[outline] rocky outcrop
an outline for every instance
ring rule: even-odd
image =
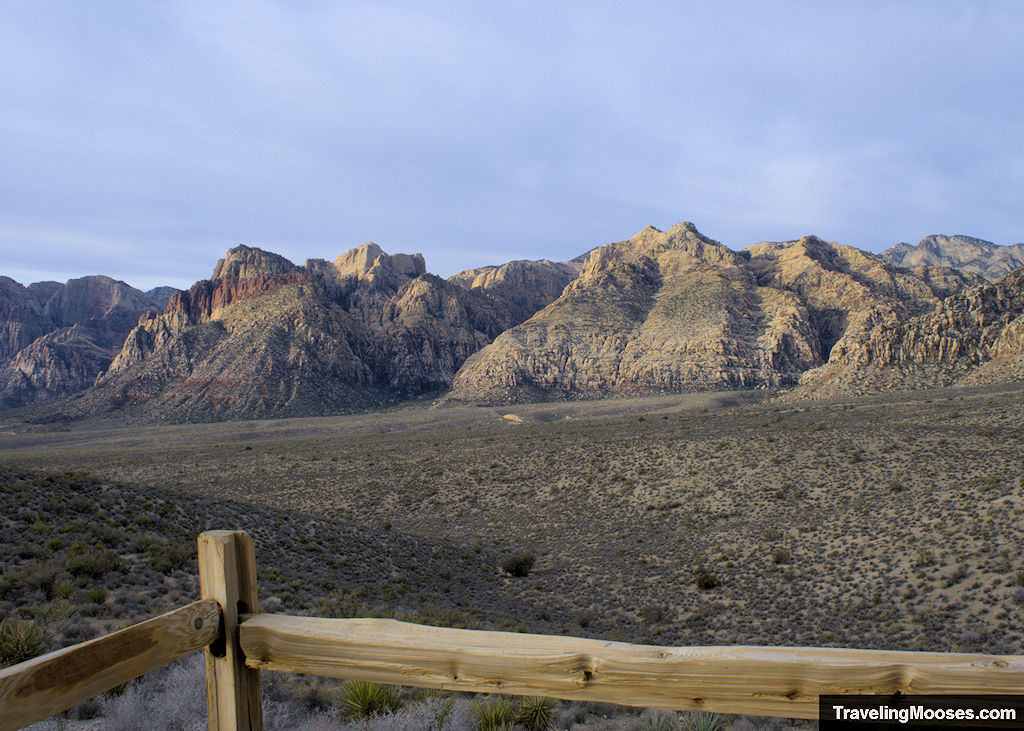
[[[800,387],[789,398],[825,397],[944,386],[1024,380],[1024,270],[1017,270],[994,283],[982,284],[948,298],[935,310],[904,321],[885,322],[851,340],[829,363],[804,375]]]
[[[504,303],[506,307],[515,309],[514,316],[524,320],[559,297],[570,282],[577,277],[582,266],[581,261],[555,263],[548,260],[534,261],[514,261],[498,266],[489,266],[463,271],[447,279],[467,290],[479,290]]]
[[[1009,377],[1020,370],[1018,351],[1024,328],[1017,320],[994,324],[974,341],[966,334],[981,315],[954,332],[936,320],[906,341],[889,339],[906,323],[917,322],[985,280],[981,276],[946,266],[895,266],[879,256],[810,236],[795,241],[759,243],[737,253],[702,235],[690,222],[663,231],[649,227],[628,240],[597,247],[571,262],[521,261],[464,271],[445,280],[429,274],[421,254],[389,254],[370,242],[330,260],[313,259],[300,266],[276,254],[243,245],[230,250],[206,279],[183,291],[154,290],[151,296],[104,277],[25,286],[0,277],[0,408],[49,400],[81,390],[75,397],[35,407],[36,419],[59,419],[116,411],[129,418],[172,421],[319,415],[367,408],[450,389],[444,400],[494,403],[715,389],[768,388],[802,382],[811,390],[882,387],[884,377],[849,375],[863,364],[878,364],[878,373],[903,373],[908,383]],[[971,368],[943,366],[941,375],[918,355],[939,352],[938,363],[967,352],[980,352]],[[962,314],[963,305],[943,315],[953,323]],[[1002,308],[1013,297],[992,294]]]
[[[38,338],[17,353],[0,373],[0,408],[11,408],[53,399],[79,392],[93,384],[97,376],[107,368],[120,345],[122,330],[113,329],[98,321],[88,321],[52,331]]]
[[[0,277],[0,366],[5,365],[17,353],[38,338],[56,327],[43,313],[45,303],[61,285],[55,282],[46,282],[34,284],[26,287],[8,277]]]
[[[797,241],[759,244],[737,253],[700,234],[691,223],[681,223],[665,232],[649,227],[629,240],[593,249],[585,258],[579,275],[553,303],[470,358],[456,376],[448,400],[499,402],[599,396],[614,393],[649,393],[717,389],[769,387],[795,383],[803,372],[825,362],[835,347],[878,322],[915,315],[936,306],[940,300],[928,277],[900,270],[865,252],[809,237]],[[935,275],[943,291],[975,281],[971,277],[950,271]]]
[[[216,265],[213,277],[171,297],[165,312],[142,319],[125,340],[120,352],[90,392],[83,394],[71,408],[81,413],[116,409],[148,419],[200,420],[329,414],[374,406],[447,387],[464,360],[518,321],[498,299],[427,274],[422,255],[387,254],[371,242],[342,255],[334,263],[311,259],[303,267],[258,249],[238,246]]]
[[[9,408],[59,398],[82,390],[92,385],[99,374],[107,368],[128,333],[144,313],[153,311],[160,305],[154,299],[122,282],[100,275],[71,280],[64,285],[54,282],[43,282],[24,287],[4,276],[0,281],[0,408]]]
[[[907,268],[921,266],[944,266],[980,274],[988,280],[993,281],[1016,269],[1024,267],[1024,243],[1008,246],[1002,246],[983,240],[966,236],[933,235],[924,238],[915,246],[905,243],[900,243],[881,253],[880,257],[896,266]]]

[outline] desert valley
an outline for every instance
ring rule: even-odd
[[[244,529],[256,540],[261,604],[265,610],[316,616],[388,616],[437,625],[571,635],[658,645],[787,645],[1022,654],[1024,469],[1024,245],[1000,246],[963,236],[935,236],[877,254],[811,237],[732,250],[685,223],[593,249],[568,262],[516,261],[441,278],[428,273],[422,255],[388,254],[373,244],[299,266],[271,252],[239,245],[190,289],[142,292],[104,276],[28,286],[0,278],[0,468],[2,491],[0,614],[35,636],[39,651],[74,643],[196,598],[195,536],[206,529]],[[337,685],[297,676],[268,683],[267,697],[280,705],[282,723],[327,723]],[[589,703],[558,705],[558,728],[670,728],[664,717]],[[76,713],[124,719],[129,703],[110,697]],[[732,728],[777,727],[783,722],[725,717]],[[462,698],[454,715],[468,723],[470,702]]]

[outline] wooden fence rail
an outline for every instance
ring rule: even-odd
[[[214,600],[199,601],[128,628],[0,670],[0,730],[17,729],[44,719],[172,661],[206,647],[220,635],[220,608]]]
[[[262,731],[260,670],[271,670],[448,690],[543,696],[682,710],[702,710],[795,718],[816,718],[821,694],[1015,694],[1024,692],[1024,656],[883,651],[850,649],[736,646],[716,647],[658,647],[571,637],[439,628],[382,619],[323,619],[257,613],[254,544],[244,532],[212,531],[199,536],[201,601],[121,631],[0,670],[0,731],[19,729],[189,653],[205,648],[209,725],[212,730]]]

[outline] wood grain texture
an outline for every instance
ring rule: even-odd
[[[199,601],[160,616],[99,638],[50,653],[0,671],[0,730],[17,729],[44,719],[183,656],[204,648],[220,635],[220,609],[215,601]]]
[[[887,693],[1020,693],[1024,687],[1024,657],[821,648],[731,646],[715,647],[657,647],[569,637],[437,628],[383,619],[324,619],[264,614],[243,617],[239,640],[249,667],[439,689],[553,697],[682,710],[703,710],[795,718],[817,718],[820,694]]]
[[[216,643],[205,650],[209,728],[213,731],[263,731],[260,672],[247,666],[238,642],[238,617],[240,613],[257,612],[257,588],[254,544],[248,535],[240,531],[207,531],[198,537],[200,585],[201,597],[216,600],[221,609],[224,643]]]

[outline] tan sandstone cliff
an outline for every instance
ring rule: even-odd
[[[837,353],[829,363],[806,374],[791,398],[828,397],[910,389],[1024,380],[1024,270],[1016,270],[995,282],[978,285],[946,299],[935,310],[907,320],[885,322],[849,341],[841,353]]]
[[[470,358],[456,376],[448,400],[498,402],[600,396],[615,393],[649,393],[715,389],[767,387],[795,383],[804,371],[824,363],[835,346],[881,322],[916,315],[936,306],[945,292],[961,289],[978,279],[946,269],[921,273],[900,270],[865,252],[809,237],[793,242],[759,244],[737,253],[700,234],[692,223],[681,223],[664,232],[649,227],[629,240],[600,247],[586,255],[581,273],[554,302]]]

